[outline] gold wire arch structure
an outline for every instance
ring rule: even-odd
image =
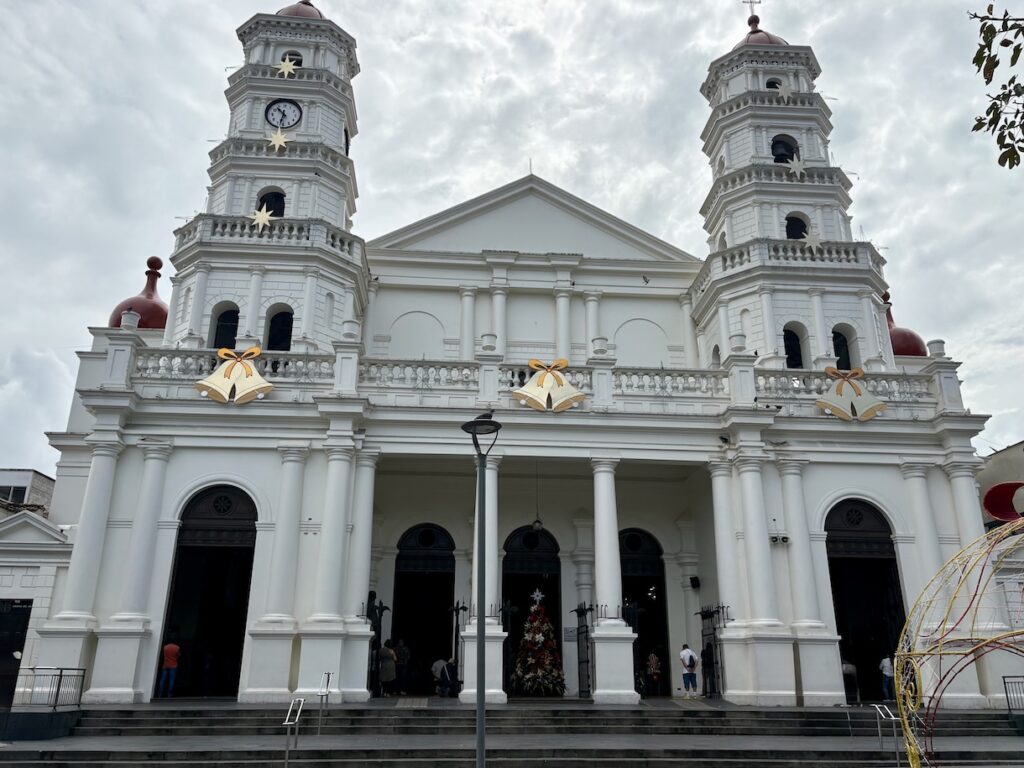
[[[922,591],[910,612],[899,640],[895,657],[896,695],[909,765],[913,768],[937,766],[933,742],[936,718],[943,696],[959,675],[989,653],[1001,652],[1024,655],[1024,517],[995,529],[966,546],[946,563]]]

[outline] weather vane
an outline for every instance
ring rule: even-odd
[[[755,11],[754,7],[761,4],[763,0],[741,0],[742,3],[748,5],[750,10],[750,15],[755,15]]]

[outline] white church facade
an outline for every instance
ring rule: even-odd
[[[722,694],[731,701],[761,705],[838,704],[856,687],[862,698],[878,698],[878,661],[894,647],[906,610],[947,557],[984,532],[971,441],[986,420],[964,408],[954,359],[891,321],[883,259],[871,244],[851,237],[849,178],[829,161],[830,110],[813,86],[820,68],[812,50],[753,28],[736,48],[712,62],[701,90],[711,109],[702,137],[714,178],[702,209],[710,253],[699,259],[532,175],[366,243],[355,233],[356,173],[347,149],[358,133],[352,81],[359,72],[354,39],[305,0],[274,14],[256,14],[238,29],[247,63],[228,77],[229,135],[210,154],[208,208],[176,232],[169,303],[155,296],[160,261],[151,258],[146,291],[122,303],[83,353],[67,430],[49,436],[61,454],[49,519],[74,546],[51,570],[52,597],[36,608],[30,664],[88,669],[86,701],[132,703],[154,698],[162,645],[172,639],[183,648],[177,694],[273,703],[316,691],[328,671],[333,701],[368,699],[372,602],[383,602],[382,639],[403,639],[411,652],[409,688],[432,686],[425,672],[436,658],[460,655],[466,699],[484,684],[489,701],[507,700],[509,667],[533,590],[539,589],[556,628],[569,697],[588,690],[597,703],[635,703],[649,654],[658,654],[667,675],[643,695],[679,695],[679,648],[710,649]],[[529,360],[568,361],[564,376],[585,398],[559,414],[527,408],[515,394],[530,378]],[[980,658],[944,700],[958,707],[992,707],[1003,697],[998,661]],[[487,503],[475,511],[475,463],[462,423],[488,409],[504,427],[486,464]],[[474,574],[476,515],[486,518],[487,666],[475,669]],[[218,348],[262,353],[236,365],[255,374],[218,382]],[[588,638],[577,643],[581,604]]]

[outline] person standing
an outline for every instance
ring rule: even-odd
[[[715,676],[715,650],[712,642],[708,641],[701,653],[701,657],[700,661],[702,669],[703,687],[703,696],[706,698],[714,697],[718,694]]]
[[[894,671],[891,655],[887,655],[881,661],[879,666],[882,676],[882,698],[886,701],[895,700]]]
[[[697,696],[696,670],[698,665],[698,660],[696,654],[689,648],[688,644],[683,644],[682,649],[679,656],[683,666],[683,678],[684,694],[685,698],[693,698]]]
[[[396,683],[397,690],[400,694],[405,695],[407,691],[408,665],[411,658],[411,651],[404,643],[404,639],[399,639],[395,649],[397,674]]]
[[[646,672],[647,680],[646,691],[648,696],[652,695],[657,696],[660,692],[660,678],[661,672],[660,659],[653,649],[647,658],[646,665]]]
[[[157,698],[164,696],[171,698],[173,694],[181,649],[172,636],[162,648],[162,666],[157,692]]]
[[[396,678],[396,655],[394,650],[392,641],[388,639],[379,651],[381,692],[384,697],[390,696],[393,692],[393,684]]]

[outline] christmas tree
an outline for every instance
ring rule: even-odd
[[[521,695],[542,696],[555,696],[564,694],[565,685],[560,656],[557,647],[553,627],[540,603],[544,595],[537,589],[532,596],[534,600],[530,614],[525,623],[524,634],[519,646],[511,679],[511,685],[514,693]]]

